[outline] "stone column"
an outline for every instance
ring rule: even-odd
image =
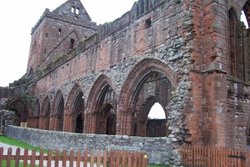
[[[45,116],[41,115],[39,118],[39,129],[45,129]]]
[[[73,132],[74,131],[73,128],[72,114],[66,114],[64,118],[64,123],[63,124],[64,128],[63,126],[63,131],[68,132]]]
[[[132,135],[132,113],[130,112],[123,112],[119,113],[119,123],[116,124],[118,124],[117,133],[119,135]]]
[[[96,133],[96,115],[92,113],[87,113],[85,114],[85,118],[84,125],[85,123],[84,128],[84,133]]]
[[[49,130],[56,130],[56,119],[54,115],[50,117],[50,123]]]
[[[34,128],[38,128],[39,126],[39,118],[35,117],[29,117],[31,118],[27,119],[27,127]]]

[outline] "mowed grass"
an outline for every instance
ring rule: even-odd
[[[4,143],[10,145],[22,148],[32,150],[40,151],[40,148],[39,147],[35,147],[28,144],[14,139],[1,135],[0,138],[0,143]]]

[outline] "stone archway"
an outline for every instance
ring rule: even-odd
[[[110,80],[109,78],[103,75],[101,75],[96,81],[94,85],[92,86],[89,97],[88,102],[88,108],[87,106],[88,113],[87,113],[89,125],[88,130],[89,128],[88,133],[106,134],[111,135],[115,135],[116,133],[116,100],[115,93]]]
[[[44,101],[42,107],[42,113],[40,117],[39,123],[39,127],[42,129],[49,130],[50,124],[50,114],[51,112],[50,101],[48,97],[49,96],[47,96]]]
[[[141,81],[136,86],[135,92],[133,94],[132,104],[133,118],[132,125],[138,124],[137,125],[136,136],[142,136],[159,137],[166,136],[167,134],[167,129],[166,125],[167,121],[166,118],[162,124],[164,124],[163,129],[159,130],[153,134],[153,130],[147,129],[153,127],[151,126],[147,126],[149,121],[148,115],[151,108],[156,102],[160,102],[164,107],[165,108],[167,106],[170,99],[172,86],[170,82],[167,77],[162,74],[162,73],[154,71],[152,71],[143,77]],[[154,121],[155,125],[156,124],[161,122]],[[132,129],[136,129],[133,126]]]
[[[165,109],[169,103],[171,96],[171,91],[176,85],[177,81],[175,73],[164,63],[158,60],[154,59],[145,59],[136,65],[134,69],[131,71],[122,87],[121,94],[119,102],[119,119],[120,129],[118,129],[119,133],[122,134],[131,135],[146,136],[146,124],[148,119],[147,117],[150,109],[155,102],[159,102]],[[164,136],[167,136],[167,131],[165,131]],[[137,129],[143,129],[140,133]]]
[[[40,103],[39,99],[37,99],[34,106],[34,110],[33,115],[34,115],[33,120],[33,126],[31,127],[35,128],[39,128],[39,124],[40,110]]]
[[[20,96],[9,100],[7,103],[7,110],[14,111],[15,113],[15,117],[14,124],[17,126],[27,126],[32,127],[32,121],[30,121],[30,119],[33,115],[31,108],[31,107],[27,101],[27,98],[29,97],[24,96]]]
[[[50,121],[50,130],[62,131],[63,130],[64,114],[64,99],[61,91],[59,90],[56,94],[55,99],[54,97],[53,109]]]
[[[244,9],[242,9],[245,14],[248,25],[250,28],[250,0],[248,0],[245,4],[243,8]]]
[[[84,112],[85,106],[83,96],[84,95],[79,85],[77,83],[72,89],[69,95],[66,106],[66,110],[64,123],[65,125],[64,127],[64,131],[66,131],[78,133],[83,133],[84,129]]]
[[[102,134],[115,135],[116,133],[116,118],[114,110],[115,97],[115,93],[111,87],[112,86],[106,85],[99,96],[97,103],[97,106],[95,111],[96,117],[96,133],[98,134]]]

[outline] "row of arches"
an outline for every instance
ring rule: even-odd
[[[164,136],[168,135],[167,120],[167,112],[166,108],[171,98],[171,92],[176,84],[176,79],[175,75],[165,63],[155,59],[146,59],[139,63],[138,63],[128,76],[124,83],[120,92],[116,90],[111,79],[105,75],[102,75],[98,77],[92,86],[87,99],[85,99],[83,85],[75,84],[67,96],[61,89],[57,91],[56,95],[52,98],[48,96],[36,100],[33,110],[34,116],[33,120],[35,128],[50,130],[63,131],[81,133],[110,134],[108,135],[122,134],[140,136],[149,136],[153,137],[160,136]],[[157,102],[162,107],[153,111],[157,115],[163,112],[165,117],[162,119],[150,119],[149,114],[151,109]]]

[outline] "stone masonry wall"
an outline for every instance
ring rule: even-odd
[[[6,110],[0,110],[0,133],[4,133],[7,126],[10,125],[14,125],[15,123],[15,112]]]
[[[155,62],[154,66],[158,67],[158,63],[166,64],[162,69],[166,71],[165,74],[170,80],[175,90],[169,103],[168,110],[170,111],[168,117],[170,128],[172,132],[171,137],[176,141],[183,140],[184,136],[182,111],[186,104],[186,99],[191,86],[188,75],[191,68],[190,52],[191,44],[188,43],[191,39],[192,33],[189,28],[191,25],[189,16],[184,18],[184,11],[189,11],[189,6],[179,1],[164,1],[160,6],[137,19],[132,21],[126,26],[116,31],[63,64],[55,68],[49,73],[40,78],[36,83],[31,95],[36,96],[42,104],[43,100],[47,97],[50,97],[52,105],[56,94],[59,90],[62,92],[65,103],[69,100],[68,97],[74,85],[79,84],[83,93],[83,99],[88,103],[95,103],[95,101],[90,102],[88,99],[92,96],[90,92],[98,78],[103,75],[107,76],[110,80],[117,97],[118,104],[117,108],[119,113],[126,111],[130,107],[124,108],[121,99],[122,91],[125,91],[124,83],[132,82],[127,79],[134,75],[139,75],[133,69],[137,68],[143,62],[148,62],[147,64]],[[145,21],[151,19],[151,27],[145,27]],[[118,129],[116,134],[129,134],[126,132]],[[85,112],[93,112],[90,108],[86,108]],[[128,126],[132,122],[126,122]],[[120,121],[118,116],[118,121]]]
[[[92,150],[117,150],[142,151],[146,151],[149,155],[149,163],[179,165],[177,151],[172,149],[171,143],[169,138],[165,137],[151,138],[139,137],[135,137],[123,135],[108,135],[86,134],[81,134],[61,132],[56,132],[36,129],[16,127],[17,126],[8,126],[6,133],[7,136],[13,138],[17,139],[35,146],[41,147],[47,149],[55,149],[64,150],[62,149],[71,150],[79,150],[84,151],[85,149]]]

